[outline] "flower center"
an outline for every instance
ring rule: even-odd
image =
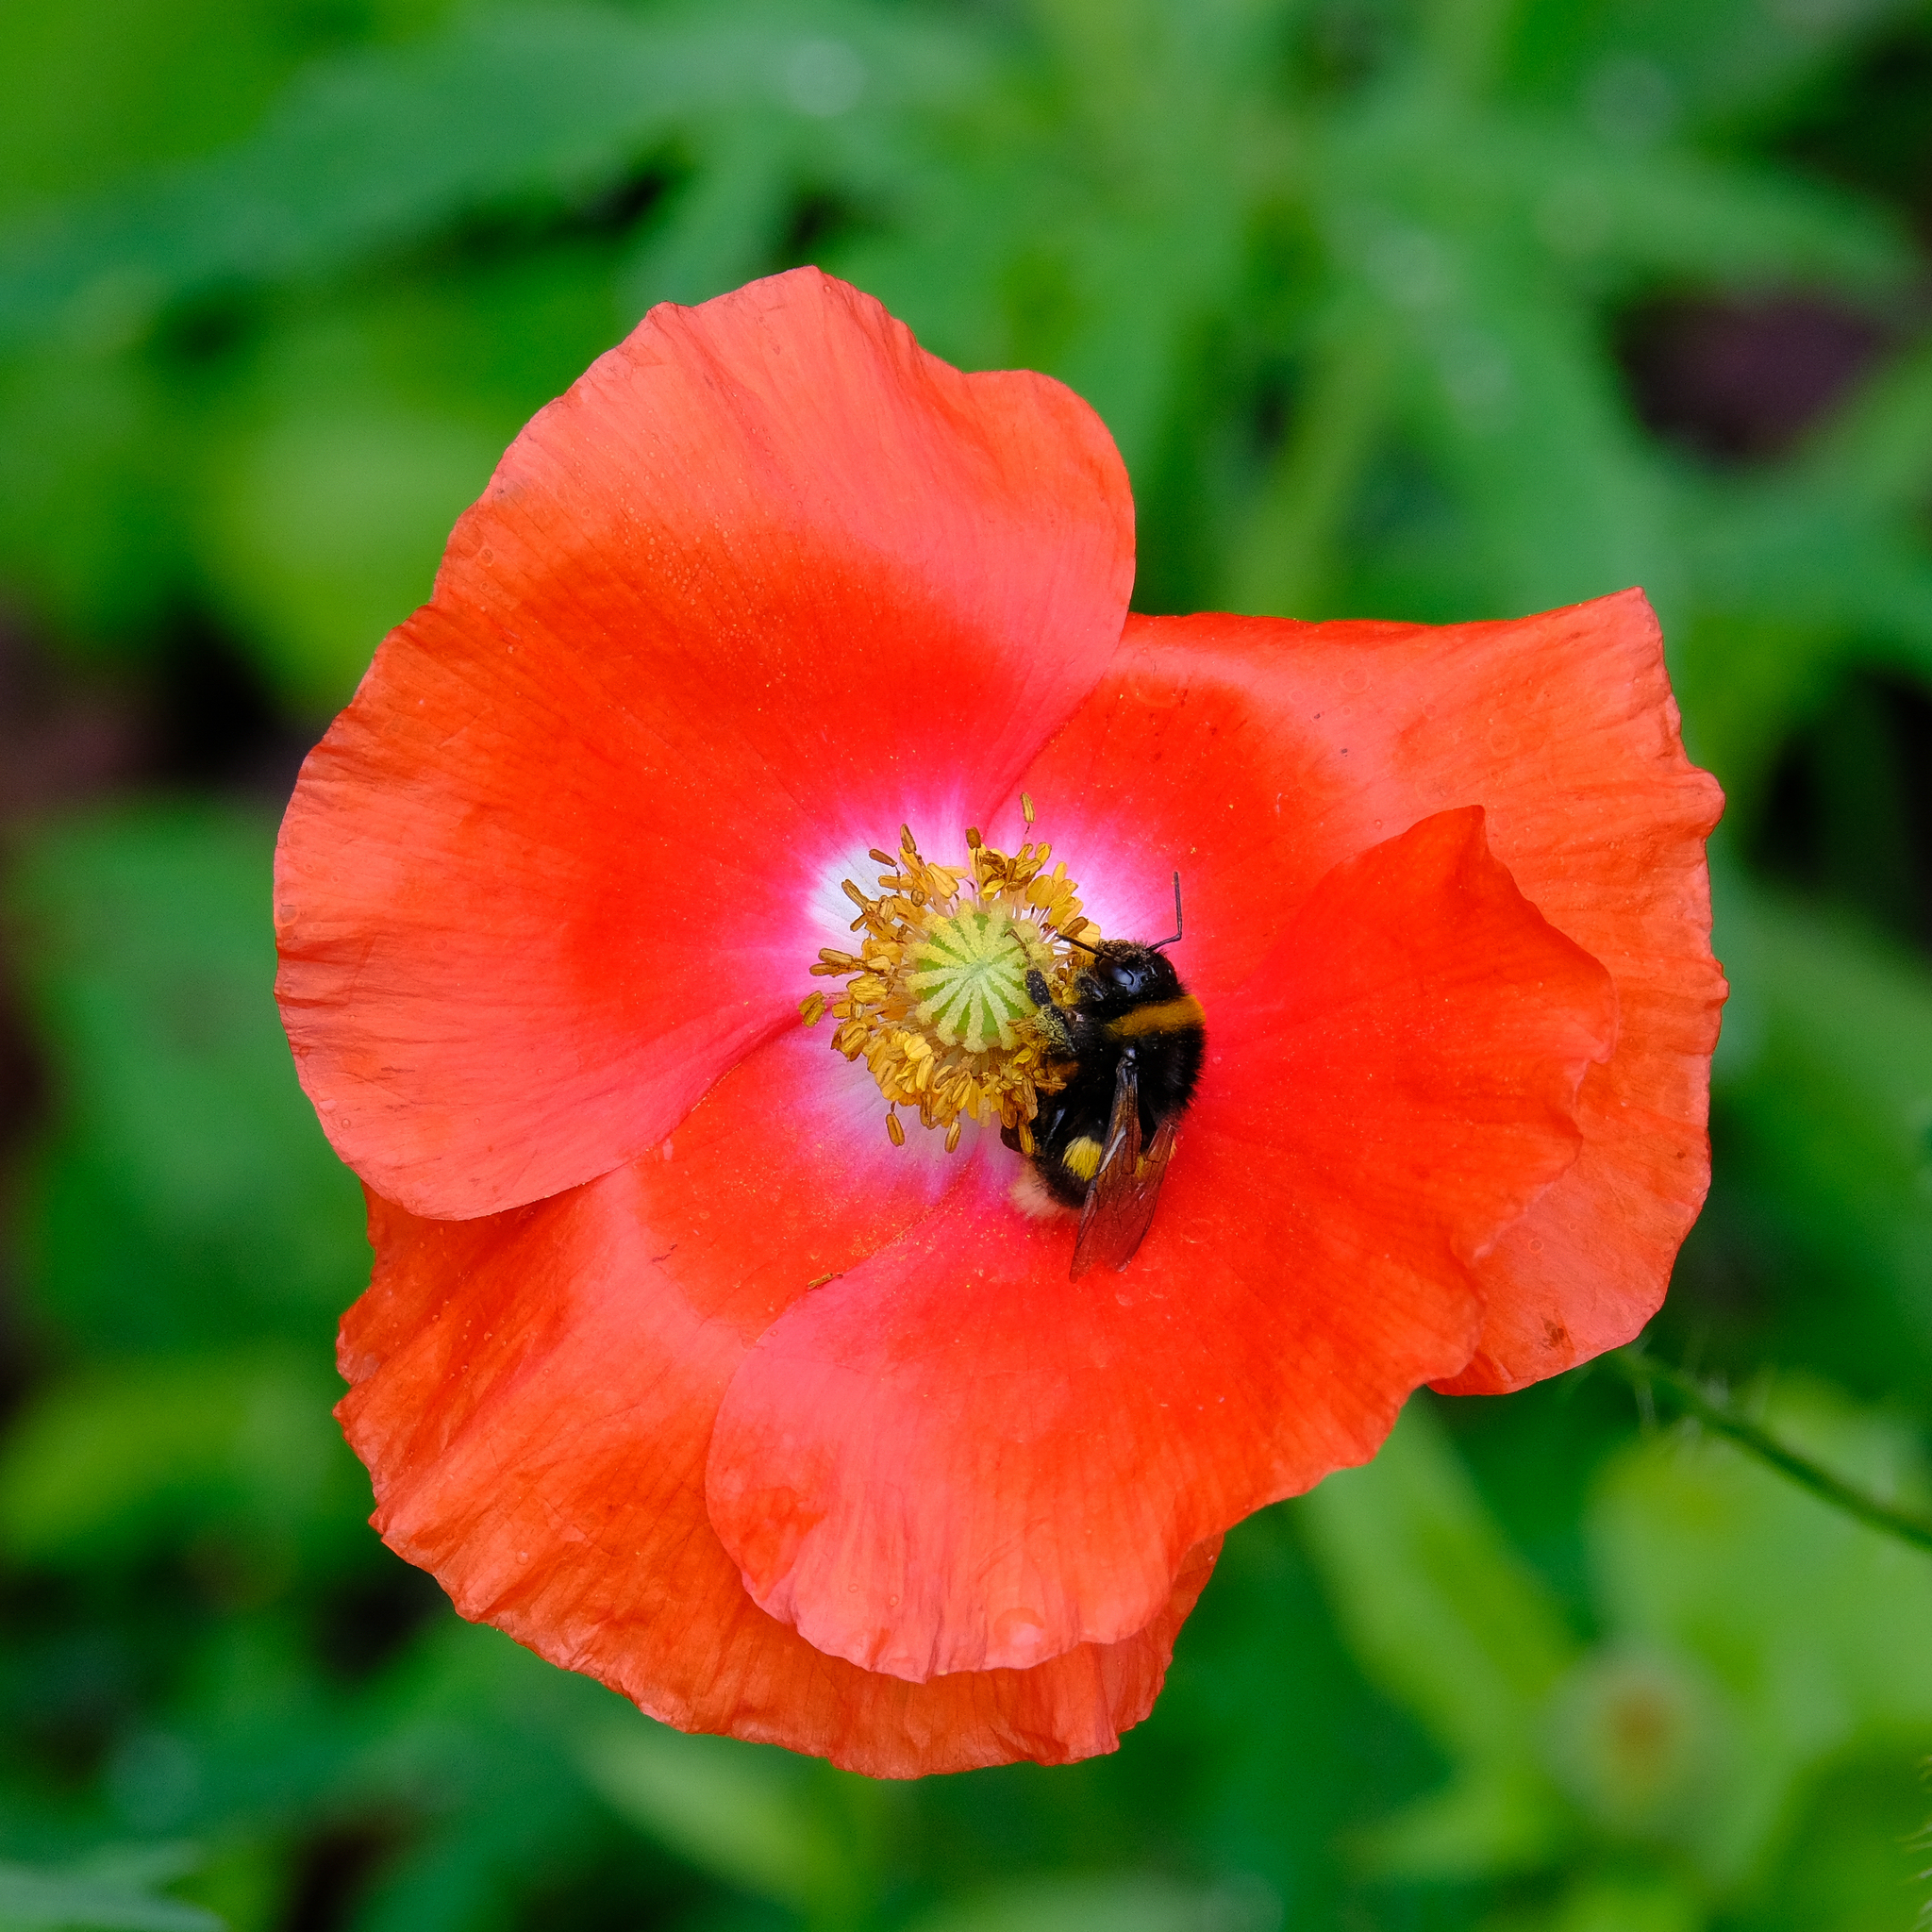
[[[975,1056],[1017,1045],[1015,1028],[1035,1009],[1024,984],[1031,961],[1018,928],[1005,910],[972,907],[940,922],[910,947],[907,986],[921,996],[915,1014],[940,1042]]]
[[[1061,863],[1047,871],[1051,846],[1025,844],[1012,857],[986,845],[975,829],[965,833],[969,865],[944,865],[923,857],[909,829],[903,826],[897,854],[874,849],[869,856],[881,866],[876,897],[846,879],[841,888],[859,911],[851,927],[862,936],[858,953],[824,948],[811,974],[848,980],[828,1009],[840,1022],[830,1043],[849,1060],[864,1059],[887,1102],[887,1131],[895,1144],[905,1144],[898,1108],[910,1108],[927,1129],[945,1129],[947,1150],[957,1148],[966,1119],[1014,1128],[1027,1153],[1040,1093],[1064,1086],[1067,1070],[1050,1064],[1027,975],[1039,973],[1055,1001],[1068,1004],[1078,963],[1070,941],[1097,945],[1100,930],[1082,916],[1077,888]],[[800,1006],[808,1026],[828,1010],[826,995],[813,992]]]

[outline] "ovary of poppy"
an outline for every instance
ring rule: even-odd
[[[1705,1085],[1724,984],[1710,957],[1703,843],[1721,801],[1683,756],[1655,623],[1639,592],[1518,622],[1447,627],[1128,617],[1132,508],[1116,453],[1091,410],[1042,376],[956,373],[855,290],[802,270],[692,309],[660,308],[525,430],[454,537],[431,602],[397,630],[303,772],[277,854],[278,991],[302,1079],[336,1145],[370,1187],[375,1279],[342,1326],[343,1425],[373,1474],[382,1535],[477,1617],[677,1724],[785,1743],[881,1775],[1091,1755],[1144,1715],[1226,1526],[1373,1453],[1413,1388],[1513,1388],[1631,1337],[1653,1311],[1706,1184]],[[1208,1058],[1149,1236],[1128,1268],[1069,1278],[1072,1221],[1029,1219],[1009,1197],[1024,1163],[986,1124],[891,1143],[874,1075],[799,1022],[816,954],[852,944],[846,880],[867,883],[906,825],[937,861],[963,863],[968,825],[1008,850],[1048,837],[1108,937],[1164,934],[1177,869],[1188,912],[1175,960],[1207,1016]]]

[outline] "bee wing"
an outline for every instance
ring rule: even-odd
[[[1123,1057],[1117,1074],[1114,1102],[1101,1159],[1084,1204],[1071,1271],[1072,1279],[1104,1264],[1123,1270],[1138,1249],[1149,1226],[1176,1136],[1174,1118],[1165,1120],[1142,1152],[1136,1071],[1131,1058]]]

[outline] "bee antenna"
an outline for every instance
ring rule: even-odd
[[[1176,926],[1174,934],[1151,945],[1149,950],[1160,950],[1180,941],[1183,935],[1180,874],[1175,871],[1174,874],[1174,883]]]
[[[1062,934],[1060,936],[1066,944],[1075,947],[1088,952],[1091,955],[1097,951],[1094,947]]]

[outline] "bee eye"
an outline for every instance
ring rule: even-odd
[[[1115,966],[1112,970],[1112,976],[1118,989],[1128,993],[1138,993],[1142,988],[1142,976],[1138,969]]]

